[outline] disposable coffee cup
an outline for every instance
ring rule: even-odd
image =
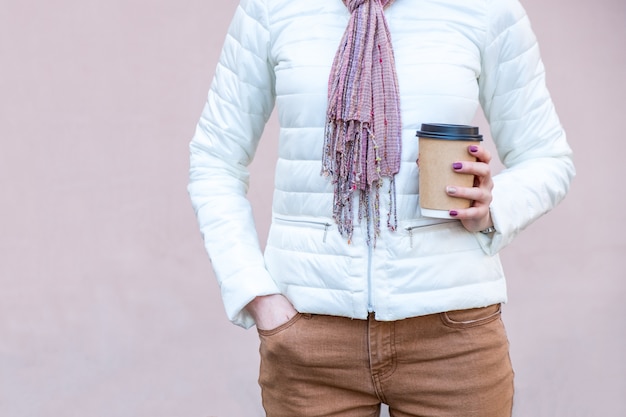
[[[471,200],[449,196],[446,191],[446,186],[472,187],[474,182],[474,176],[455,172],[452,166],[454,162],[471,161],[477,160],[468,153],[468,146],[477,145],[483,140],[478,127],[462,125],[440,124],[422,124],[421,128],[416,135],[419,139],[419,154],[418,158],[419,176],[419,197],[421,214],[425,217],[444,218],[452,218],[449,214],[449,210],[468,208],[471,204]]]

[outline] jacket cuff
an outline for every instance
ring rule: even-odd
[[[488,234],[477,232],[477,238],[484,252],[490,256],[494,256],[510,242],[506,240],[507,233],[505,229],[506,228],[505,223],[500,221],[498,214],[500,211],[492,202],[490,209],[491,217],[495,231],[494,233]]]
[[[221,293],[227,316],[232,323],[246,329],[252,327],[255,323],[252,317],[245,308],[254,299],[259,296],[272,295],[281,293],[278,287],[265,269],[254,268],[243,271],[237,275],[221,283]]]

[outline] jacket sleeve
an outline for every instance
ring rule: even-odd
[[[493,201],[490,208],[495,227],[497,231],[491,239],[485,238],[484,249],[490,254],[495,254],[511,242],[515,236],[535,220],[555,207],[564,197],[575,174],[570,148],[545,83],[545,73],[536,38],[532,31],[528,17],[518,0],[494,0],[489,2],[488,15],[489,24],[482,56],[482,69],[479,79],[481,104],[486,115],[497,150],[505,169],[494,177]]]
[[[266,9],[261,0],[241,0],[230,26],[203,111],[190,145],[190,180],[188,189],[202,235],[218,281],[227,315],[233,323],[249,329],[254,323],[244,307],[257,296],[275,294],[280,292],[266,269],[252,214],[251,205],[246,196],[249,183],[248,166],[252,160],[265,125],[274,106],[274,77],[269,58],[269,35]]]

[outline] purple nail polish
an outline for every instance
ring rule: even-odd
[[[458,215],[458,212],[454,210],[451,210],[449,213],[450,216],[455,217]]]
[[[459,162],[455,162],[454,164],[453,162],[453,169],[458,170],[462,168],[463,166],[463,164]]]
[[[478,147],[476,145],[472,145],[470,146],[469,147],[469,151],[473,153],[478,151]]]

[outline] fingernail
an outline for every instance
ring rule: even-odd
[[[450,216],[455,217],[458,215],[458,212],[454,210],[451,210],[449,213]]]
[[[470,145],[469,147],[469,151],[473,153],[478,151],[478,147],[475,145]]]
[[[455,194],[457,192],[457,188],[452,186],[448,186],[446,189],[447,193],[450,194]]]
[[[458,170],[462,168],[463,166],[463,164],[459,162],[456,162],[452,164],[453,168],[453,169]]]

